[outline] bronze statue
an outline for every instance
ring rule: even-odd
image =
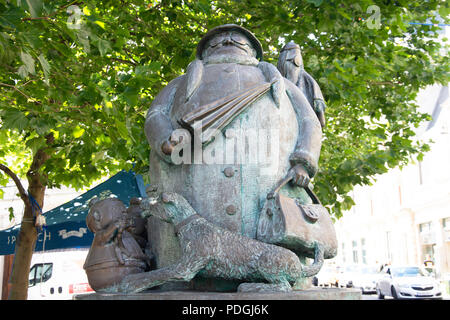
[[[128,230],[134,223],[127,214],[127,209],[121,200],[114,198],[109,198],[101,200],[95,198],[89,202],[90,209],[86,219],[89,230],[95,233],[93,242],[89,251],[84,265],[90,286],[96,291],[103,291],[111,286],[120,282],[124,276],[134,273],[140,273],[147,270],[149,258],[143,252],[141,248],[132,235]]]
[[[317,273],[325,259],[335,257],[337,248],[336,236],[329,214],[308,186],[318,169],[325,105],[318,84],[303,70],[299,47],[291,43],[283,49],[278,67],[263,61],[263,52],[260,42],[250,31],[238,25],[228,24],[211,29],[199,42],[195,60],[189,64],[185,74],[173,80],[156,96],[146,116],[145,133],[151,147],[149,172],[152,184],[147,189],[148,198],[132,201],[127,213],[136,219],[144,214],[147,219],[147,240],[141,228],[130,228],[123,203],[109,199],[92,204],[88,217],[88,226],[96,234],[85,265],[91,285],[95,290],[111,292],[139,292],[159,285],[163,289],[178,288],[175,283],[183,283],[182,288],[196,288],[196,284],[203,279],[209,279],[206,290],[223,290],[224,283],[240,291],[290,291],[293,285]],[[147,260],[154,258],[155,265],[149,268]],[[308,265],[306,257],[315,259]]]
[[[323,128],[325,125],[325,118],[324,114],[326,106],[320,87],[311,75],[307,73],[304,69],[303,61],[299,45],[292,41],[291,41],[282,48],[278,61],[277,68],[285,78],[289,80],[302,90],[311,106],[314,110]]]
[[[205,277],[243,280],[238,288],[238,292],[256,292],[279,291],[284,292],[291,291],[291,284],[305,277],[314,275],[319,271],[323,261],[322,247],[316,252],[314,265],[308,266],[302,265],[298,256],[291,251],[282,247],[258,241],[216,226],[198,214],[181,195],[174,193],[162,193],[159,203],[147,203],[147,214],[154,215],[159,219],[166,221],[174,225],[182,247],[182,257],[178,262],[172,265],[145,273],[139,273],[126,276],[120,285],[110,288],[110,291],[131,292],[140,292],[162,284],[168,281],[189,281],[201,272]]]
[[[135,197],[130,199],[130,206],[126,209],[126,213],[131,224],[128,230],[139,245],[143,251],[145,250],[147,243],[147,232],[146,225],[147,221],[142,215],[142,210],[140,206],[141,202],[142,201],[138,198]]]
[[[196,59],[190,63],[185,74],[171,81],[154,100],[146,116],[145,132],[151,148],[150,161],[150,175],[155,194],[164,192],[175,193],[185,199],[199,215],[215,226],[251,239],[257,239],[258,220],[268,195],[281,180],[290,177],[292,181],[283,187],[280,193],[295,199],[301,203],[312,203],[303,187],[307,187],[317,171],[321,146],[322,128],[321,124],[323,109],[316,115],[312,107],[321,105],[314,95],[311,101],[297,85],[299,81],[289,80],[272,64],[262,61],[263,51],[260,43],[250,31],[238,25],[228,24],[211,29],[198,43]],[[174,226],[163,222],[151,213],[148,219],[149,242],[156,261],[156,268],[163,268],[175,264],[181,259],[182,251]],[[267,162],[243,161],[230,152],[239,149],[235,144],[230,149],[228,142],[240,140],[248,131],[256,132],[259,138],[270,139],[270,149],[277,154]],[[221,161],[208,162],[208,149],[214,156],[225,154]],[[244,149],[252,148],[258,143],[258,153],[261,144],[247,138]],[[304,260],[299,248],[290,248]],[[182,135],[176,133],[183,130],[189,133]],[[181,164],[174,161],[181,158]]]

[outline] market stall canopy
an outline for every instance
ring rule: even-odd
[[[86,226],[86,218],[89,208],[89,201],[96,196],[100,198],[111,197],[117,197],[128,207],[131,198],[136,197],[145,197],[145,187],[141,176],[131,172],[121,171],[106,181],[91,189],[85,193],[66,203],[44,213],[46,220],[46,226],[38,235],[35,251],[88,247],[91,245],[94,235]],[[8,229],[0,231],[0,255],[5,255],[14,254],[15,246],[20,228],[19,224]]]

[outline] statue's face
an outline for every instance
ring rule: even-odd
[[[297,67],[301,67],[303,63],[300,49],[298,48],[290,48],[292,49],[288,49],[285,54],[285,58],[287,61],[291,61]]]
[[[295,58],[293,60],[294,64],[298,67],[302,66],[303,64],[301,53],[300,49],[298,48],[296,48],[295,51]]]
[[[246,56],[255,57],[256,56],[256,52],[248,38],[243,34],[239,32],[235,31],[227,31],[216,35],[208,41],[207,47],[204,53],[204,57],[216,55],[242,55]]]
[[[109,198],[100,201],[94,204],[90,209],[88,215],[88,226],[91,231],[95,232],[104,228],[110,224],[116,221],[125,214],[126,208],[122,201],[114,198]]]

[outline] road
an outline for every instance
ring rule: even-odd
[[[378,300],[383,301],[380,299],[378,299],[377,294],[363,294],[362,296],[362,300]],[[444,295],[443,300],[450,300],[450,298],[449,296],[445,296]],[[384,300],[392,300],[393,298],[388,296],[384,298],[386,299]]]

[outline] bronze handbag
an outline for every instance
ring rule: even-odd
[[[259,217],[257,232],[257,239],[264,242],[281,246],[310,258],[321,259],[316,255],[323,254],[322,259],[330,259],[336,256],[337,252],[337,239],[333,223],[327,210],[320,202],[316,195],[307,187],[304,188],[313,201],[313,204],[301,204],[295,199],[283,195],[279,193],[280,189],[293,178],[289,176],[278,184],[274,191],[268,194],[267,198]],[[319,248],[323,249],[318,251]]]

